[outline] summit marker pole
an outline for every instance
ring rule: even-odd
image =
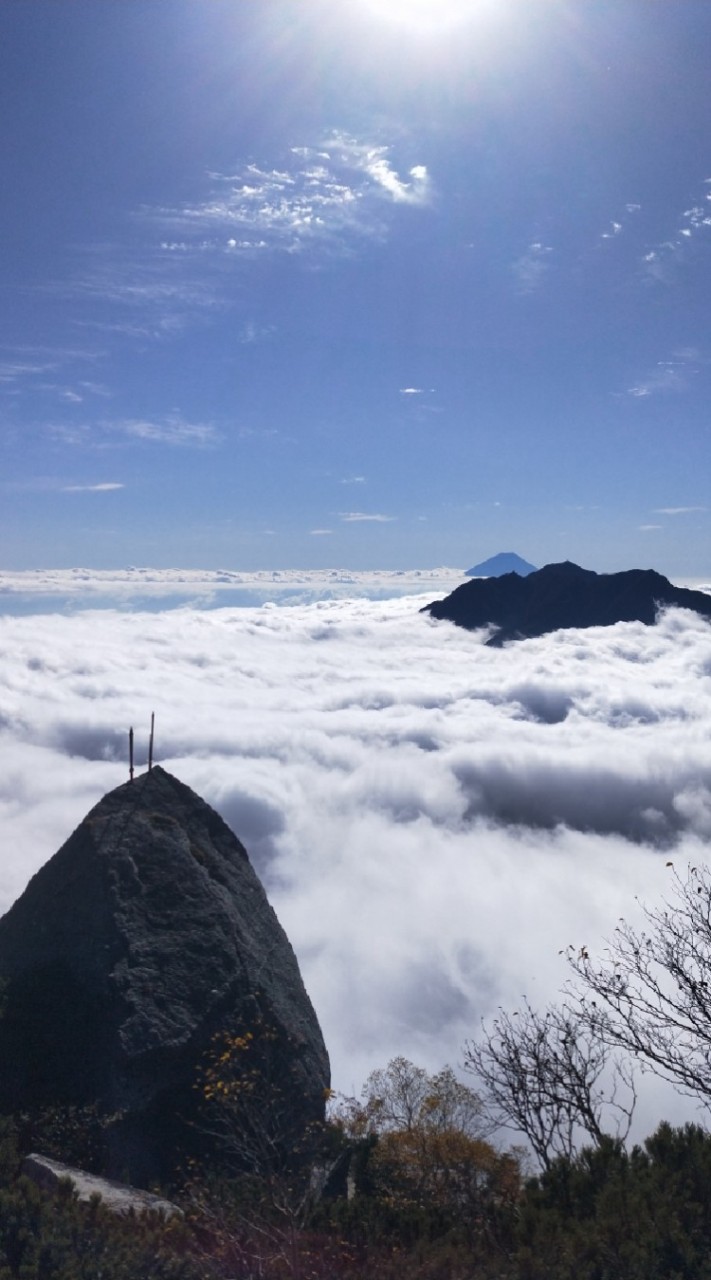
[[[134,731],[132,726],[129,730],[129,780],[133,782],[134,774]]]
[[[153,766],[153,754],[154,736],[155,714],[153,711],[151,714],[151,724],[149,741],[148,770],[150,772]]]

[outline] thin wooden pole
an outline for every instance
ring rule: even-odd
[[[129,730],[129,773],[130,781],[133,781],[134,775],[134,731],[132,726]]]
[[[148,771],[151,772],[153,765],[153,754],[154,736],[155,714],[153,711],[151,714],[151,725],[149,742]]]

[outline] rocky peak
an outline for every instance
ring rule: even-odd
[[[526,576],[536,570],[536,566],[527,561],[514,552],[501,552],[475,565],[466,572],[466,577],[496,577],[513,572],[521,576]]]
[[[443,600],[425,607],[432,617],[449,620],[467,629],[494,628],[488,644],[498,646],[509,640],[542,635],[557,629],[612,625],[620,621],[640,621],[649,625],[655,622],[660,609],[666,606],[676,606],[690,609],[711,618],[711,596],[703,592],[676,587],[663,576],[652,570],[633,570],[610,574],[599,574],[566,561],[547,565],[525,577],[511,572],[497,578],[475,579],[462,585]]]
[[[258,1010],[290,1045],[289,1082],[295,1115],[306,1125],[323,1114],[324,1091],[329,1083],[329,1063],[317,1019],[303,985],[294,953],[240,842],[215,811],[183,783],[158,766],[105,796],[50,861],[33,877],[22,896],[0,921],[0,979],[5,981],[6,1014],[0,1021],[0,1109],[7,1112],[51,1104],[95,1105],[103,1112],[120,1114],[104,1172],[140,1183],[166,1174],[177,1159],[194,1112],[196,1071],[217,1032],[242,1033]]]

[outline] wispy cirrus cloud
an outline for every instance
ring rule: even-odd
[[[199,276],[187,270],[185,263],[175,261],[165,247],[148,246],[141,252],[127,253],[122,246],[103,245],[89,250],[80,272],[69,282],[47,286],[48,290],[88,305],[96,304],[97,312],[94,316],[85,312],[77,323],[83,328],[130,338],[167,338],[180,333],[200,315],[222,308],[225,304],[213,279],[208,275]],[[106,319],[106,303],[114,308],[110,319]]]
[[[160,247],[167,254],[219,252],[229,256],[278,251],[294,253],[317,247],[323,250],[349,251],[356,241],[370,238],[383,239],[387,233],[385,214],[388,205],[424,206],[431,200],[432,186],[425,164],[410,165],[404,175],[395,167],[389,146],[362,142],[344,132],[334,132],[317,146],[293,146],[277,168],[250,162],[230,173],[210,172],[210,189],[201,200],[178,207],[144,207],[142,217],[162,227],[167,234]]]
[[[214,424],[206,422],[189,422],[179,414],[175,413],[163,417],[149,418],[128,418],[102,421],[96,424],[77,423],[73,424],[62,423],[50,424],[47,429],[56,440],[70,446],[105,448],[116,442],[117,437],[129,441],[178,447],[204,448],[218,443],[221,437]]]
[[[36,389],[41,392],[49,394],[65,404],[74,405],[82,404],[88,399],[93,397],[110,398],[113,393],[103,385],[84,380],[81,380],[69,386],[53,382],[46,382],[38,383]]]
[[[673,353],[670,359],[659,360],[651,371],[629,387],[624,394],[637,399],[644,399],[662,393],[677,393],[687,391],[691,381],[699,372],[701,367],[705,362],[699,352],[692,348],[683,348]]]
[[[369,522],[380,523],[386,523],[395,521],[396,517],[389,515],[377,513],[351,512],[341,512],[338,517],[345,523]]]
[[[377,189],[397,203],[420,205],[428,203],[431,197],[431,182],[426,166],[419,164],[412,166],[407,173],[407,178],[403,179],[394,168],[390,158],[391,147],[359,142],[346,133],[334,133],[327,143],[329,155],[346,168],[361,172],[371,179]]]
[[[624,206],[624,211],[618,214],[617,218],[610,221],[606,230],[601,234],[600,239],[603,241],[615,240],[622,235],[630,218],[633,217],[641,211],[641,206],[639,203],[629,202]]]
[[[669,284],[674,279],[678,256],[682,248],[682,241],[666,241],[645,252],[642,261],[643,272],[647,280],[659,283]]]
[[[262,325],[250,320],[243,325],[238,335],[238,342],[242,345],[251,345],[268,340],[274,336],[276,329],[274,325]]]
[[[517,282],[518,292],[522,294],[532,294],[541,286],[551,264],[550,256],[553,252],[552,247],[544,244],[541,240],[535,240],[528,247],[524,254],[512,264],[512,271]]]
[[[59,367],[58,362],[50,361],[17,360],[0,360],[0,384],[13,385],[28,378],[33,378],[54,371]]]
[[[80,391],[47,379],[51,374],[67,378],[72,376],[72,368],[83,362],[99,360],[104,353],[82,349],[47,346],[7,346],[0,346],[0,389],[11,394],[26,391],[50,392],[71,399],[80,397]],[[99,385],[86,380],[81,380],[75,385],[88,391],[97,389]]]
[[[64,485],[60,491],[70,493],[79,493],[84,492],[99,493],[117,491],[125,488],[125,484],[118,482],[103,482],[94,484],[86,484]]]
[[[187,446],[202,447],[214,444],[219,440],[219,433],[213,424],[187,421],[178,414],[173,414],[161,419],[129,419],[108,424],[108,429],[136,440],[152,443],[183,447]]]
[[[293,146],[274,163],[245,162],[230,172],[207,172],[199,198],[181,205],[143,205],[132,213],[130,237],[124,241],[88,244],[81,249],[71,278],[44,283],[41,291],[72,303],[77,311],[70,322],[83,329],[119,339],[167,340],[234,304],[226,285],[228,263],[275,253],[349,256],[367,241],[386,241],[396,208],[421,208],[432,200],[432,186],[427,167],[421,163],[397,165],[390,145],[360,141],[344,131],[334,131],[318,145]],[[0,364],[0,383],[12,386],[19,377],[54,374],[59,366],[53,358],[37,359],[19,356]],[[247,345],[270,338],[275,330],[250,319],[244,323],[237,341]]]
[[[695,505],[693,506],[663,507],[654,509],[654,514],[661,514],[669,516],[674,516],[707,511],[708,507]]]
[[[690,246],[702,236],[707,237],[711,227],[711,193],[708,189],[711,179],[705,179],[703,185],[707,189],[699,193],[696,201],[680,213],[677,225],[666,240],[647,249],[642,258],[642,269],[645,277],[650,283],[672,284],[676,279],[679,268],[687,259]]]
[[[683,391],[687,384],[685,379],[679,369],[669,362],[658,362],[658,367],[648,376],[632,386],[627,390],[627,394],[635,398],[645,398],[663,392]]]

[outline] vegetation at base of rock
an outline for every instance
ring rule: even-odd
[[[68,1182],[55,1194],[49,1194],[20,1174],[17,1137],[13,1124],[5,1119],[0,1124],[0,1280],[132,1280],[140,1276],[158,1280],[202,1280],[204,1274],[193,1245],[191,1231],[179,1221],[166,1222],[157,1215],[121,1218],[109,1212],[97,1198],[88,1205],[79,1203]]]
[[[50,1158],[91,1173],[100,1174],[106,1163],[106,1136],[118,1117],[103,1114],[96,1104],[82,1106],[58,1105],[44,1106],[17,1113],[14,1117],[18,1146],[23,1153],[38,1151]]]
[[[442,1177],[437,1161],[449,1151],[426,1140],[439,1130],[427,1126],[432,1094],[425,1094],[408,1127],[376,1130],[371,1118],[382,1098],[371,1094],[358,1101],[369,1115],[368,1130],[353,1140],[346,1135],[342,1118],[329,1123],[333,1151],[346,1141],[359,1144],[358,1190],[351,1200],[341,1196],[314,1201],[301,1219],[285,1213],[257,1178],[209,1177],[184,1189],[185,1222],[165,1222],[156,1216],[116,1218],[98,1202],[79,1204],[67,1184],[56,1193],[44,1192],[19,1173],[17,1135],[10,1121],[0,1124],[0,1280],[204,1280],[403,1280],[579,1280],[711,1280],[711,1136],[697,1124],[676,1128],[663,1123],[647,1141],[628,1152],[613,1138],[554,1161],[537,1178],[521,1181],[515,1153],[500,1153],[483,1138],[463,1133],[454,1166],[482,1191],[474,1202],[463,1195],[463,1182]],[[432,1077],[400,1059],[396,1069],[410,1081],[450,1083],[447,1070]],[[374,1074],[392,1083],[392,1070]]]
[[[295,1104],[300,1085],[299,1046],[294,1038],[264,1012],[259,993],[252,999],[252,1016],[244,1015],[240,1028],[216,1031],[198,1073],[197,1090],[200,1099],[195,1126],[209,1142],[209,1164],[214,1170],[247,1176],[265,1185],[285,1180],[299,1181],[317,1156],[324,1128],[320,1119],[306,1120],[303,1107]],[[320,1103],[323,1111],[328,1093],[326,1089]]]

